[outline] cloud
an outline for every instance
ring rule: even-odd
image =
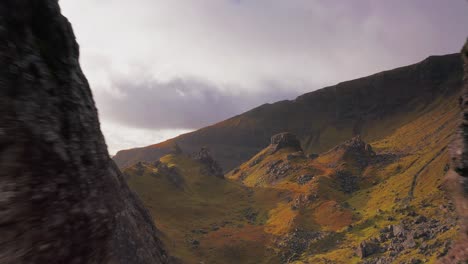
[[[170,129],[166,129],[158,130],[154,129],[134,128],[130,127],[109,121],[108,119],[101,123],[101,128],[104,132],[106,137],[106,142],[108,146],[109,152],[111,155],[115,155],[119,150],[146,146],[167,140],[177,135],[189,132],[191,130]]]
[[[235,115],[267,102],[273,102],[289,98],[291,99],[298,95],[294,88],[290,89],[281,88],[281,84],[270,82],[264,84],[272,90],[262,90],[250,92],[233,86],[218,87],[211,83],[197,79],[184,79],[180,78],[169,81],[161,81],[148,77],[141,77],[137,78],[133,76],[132,78],[116,78],[112,84],[114,91],[98,90],[94,93],[100,107],[100,115],[107,120],[132,127],[150,129],[195,129],[206,126]]]
[[[276,0],[251,0],[247,1],[217,0],[138,0],[134,1],[118,0],[62,0],[61,4],[74,25],[82,48],[86,68],[93,68],[92,56],[97,55],[111,59],[114,68],[126,68],[132,63],[143,64],[163,80],[168,80],[183,76],[192,76],[218,83],[236,83],[241,87],[254,88],[266,79],[280,79],[334,83],[417,61],[429,55],[458,51],[466,36],[466,30],[468,6],[464,0],[442,1],[438,0],[388,1],[359,0],[355,1],[296,0],[292,1]]]
[[[81,49],[81,62],[95,95],[102,122],[117,124],[135,135],[154,129],[193,129],[216,122],[266,102],[288,98],[326,86],[419,61],[430,55],[458,52],[467,35],[468,5],[465,0],[407,0],[384,1],[360,0],[351,1],[307,0],[110,0],[60,0],[63,11],[72,23]],[[118,141],[108,126],[103,128],[109,143]],[[143,131],[132,132],[139,128]]]

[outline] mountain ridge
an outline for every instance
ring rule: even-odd
[[[431,56],[418,63],[381,72],[365,77],[343,82],[301,95],[293,100],[285,100],[270,104],[264,104],[238,115],[217,123],[163,142],[144,147],[119,151],[113,158],[121,169],[138,161],[149,161],[157,159],[168,153],[170,146],[176,143],[186,152],[194,152],[204,146],[211,148],[214,158],[218,160],[225,171],[232,169],[268,145],[271,136],[284,131],[292,132],[298,136],[306,154],[324,151],[341,142],[359,134],[367,141],[384,137],[402,124],[410,121],[419,115],[429,103],[440,98],[445,98],[458,91],[461,86],[462,65],[459,53],[445,55]]]

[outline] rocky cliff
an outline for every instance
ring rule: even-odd
[[[454,199],[457,206],[460,222],[462,227],[459,240],[452,249],[449,255],[442,260],[441,263],[460,263],[468,261],[468,40],[464,46],[461,53],[464,63],[464,70],[463,87],[460,98],[460,104],[461,110],[459,126],[454,143],[452,144],[451,153],[454,171],[450,172],[448,176],[452,183],[452,188],[454,191]]]
[[[61,14],[57,0],[2,0],[0,4],[0,209],[0,263],[166,263],[170,261],[162,246],[152,219],[137,197],[128,188],[120,172],[109,157],[104,139],[101,133],[96,109],[88,83],[79,65],[79,48],[70,24]]]
[[[198,151],[203,146],[209,147],[215,159],[219,161],[225,171],[232,169],[253,156],[268,145],[271,136],[286,131],[296,134],[306,154],[320,153],[356,135],[361,135],[364,141],[369,142],[383,138],[393,133],[398,128],[424,114],[433,102],[446,101],[461,90],[462,65],[459,54],[442,56],[432,56],[416,64],[387,71],[363,78],[345,82],[303,95],[291,101],[283,101],[272,104],[265,104],[250,111],[213,125],[178,137],[162,143],[142,148],[127,150],[118,152],[114,159],[119,167],[125,167],[140,161],[153,161],[170,152],[168,147],[175,141],[187,153]]]

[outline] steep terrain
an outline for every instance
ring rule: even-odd
[[[109,156],[100,128],[95,106],[88,83],[79,66],[79,51],[70,23],[61,15],[58,0],[1,0],[0,5],[0,220],[0,263],[128,263],[147,264],[172,262],[163,248],[152,219],[140,200],[128,187],[120,172]]]
[[[120,152],[115,159],[125,166],[140,159],[151,160],[171,151],[175,146],[189,153],[194,152],[196,147],[207,145],[214,149],[213,156],[223,161],[224,168],[231,168],[224,180],[209,173],[208,167],[198,172],[211,175],[205,182],[221,181],[225,184],[235,184],[248,195],[237,194],[223,203],[231,205],[216,212],[226,217],[231,233],[220,235],[215,231],[205,229],[196,239],[198,247],[187,246],[180,239],[169,251],[184,260],[193,259],[207,263],[235,263],[255,245],[260,252],[240,261],[245,263],[434,263],[445,255],[449,263],[454,259],[449,250],[464,252],[461,246],[455,246],[462,226],[458,224],[454,204],[447,191],[448,185],[445,177],[450,167],[449,147],[458,124],[459,108],[459,94],[462,83],[462,73],[459,54],[428,58],[421,63],[330,87],[302,96],[291,102],[286,101],[260,107],[241,115],[220,123],[147,148]],[[164,208],[164,194],[153,192],[142,199],[150,206],[157,199],[159,208]],[[171,233],[192,222],[181,223],[177,220],[161,227],[164,233]],[[231,213],[237,208],[247,216],[248,226],[256,230],[244,231],[245,223],[237,222],[243,216]],[[224,196],[217,196],[212,188],[199,189],[199,196],[206,192],[212,194],[211,200],[224,200]],[[190,197],[186,200],[170,203],[176,212],[194,199]],[[211,215],[215,210],[208,205],[200,209],[200,215]],[[218,259],[209,258],[210,248],[213,252],[223,252]],[[236,247],[227,254],[225,246],[235,242]],[[135,180],[134,166],[125,171]],[[171,161],[174,167],[185,167],[176,159]],[[140,186],[147,186],[148,179],[140,178]],[[179,250],[189,250],[191,257],[184,256]],[[141,194],[141,189],[130,181],[132,188]],[[283,131],[271,138],[269,147],[266,142],[268,136]],[[211,224],[217,217],[204,219]],[[195,173],[188,173],[185,177],[194,177]],[[184,230],[183,235],[191,234],[190,230]],[[160,183],[158,189],[168,184]],[[209,244],[209,249],[199,246]]]
[[[178,137],[162,143],[143,148],[120,151],[114,158],[118,166],[123,168],[139,161],[153,161],[168,153],[172,145],[177,142],[186,153],[194,152],[205,146],[211,149],[213,154],[225,171],[231,170],[257,153],[267,146],[272,135],[286,131],[293,133],[298,136],[306,154],[322,152],[358,134],[366,141],[370,142],[381,139],[393,133],[400,127],[422,115],[434,101],[447,101],[459,91],[461,86],[462,65],[459,53],[445,56],[432,56],[421,62],[416,64],[380,73],[367,77],[342,83],[303,95],[292,101],[283,101],[272,104],[266,104],[240,115],[208,127]]]
[[[276,222],[289,226],[283,226],[284,236],[297,236],[298,229],[301,233],[320,232],[324,236],[319,240],[309,239],[296,252],[290,253],[289,259],[301,264],[307,261],[314,263],[414,263],[410,261],[424,261],[433,262],[438,258],[446,254],[452,240],[456,238],[459,227],[455,222],[456,218],[453,205],[445,191],[445,182],[444,177],[448,169],[449,159],[447,147],[457,124],[457,96],[448,101],[434,102],[423,115],[398,129],[390,135],[369,145],[362,141],[360,137],[353,138],[317,156],[307,157],[295,148],[285,148],[272,154],[271,146],[227,175],[227,177],[242,182],[248,186],[260,186],[290,191],[291,199],[282,207],[283,215],[289,215],[289,219],[281,219]],[[286,248],[296,248],[290,245]]]
[[[368,143],[358,134],[319,154],[306,155],[295,134],[281,133],[272,137],[269,146],[221,178],[209,170],[211,162],[203,163],[199,158],[180,153],[167,155],[152,163],[138,163],[125,170],[129,184],[139,194],[152,213],[158,217],[158,227],[165,235],[163,239],[170,245],[169,252],[187,263],[417,263],[433,263],[447,254],[459,232],[454,205],[446,191],[445,175],[449,168],[448,147],[457,124],[458,112],[458,96],[454,95],[436,100],[418,112],[415,118],[380,139]]]
[[[448,174],[453,198],[456,204],[461,226],[459,237],[447,256],[445,256],[441,263],[463,263],[468,261],[468,172],[468,128],[467,124],[468,118],[468,39],[461,52],[464,63],[464,71],[463,86],[460,99],[460,104],[461,112],[459,118],[459,124],[454,141],[451,146],[452,168],[453,170]]]

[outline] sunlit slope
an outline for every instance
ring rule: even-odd
[[[379,258],[388,261],[382,263],[408,263],[419,260],[433,263],[439,257],[445,255],[458,227],[455,222],[456,217],[450,200],[444,185],[444,177],[449,167],[448,147],[455,129],[458,110],[457,96],[448,101],[435,101],[433,108],[415,120],[399,128],[391,136],[371,143],[377,154],[387,158],[383,162],[368,166],[362,174],[364,184],[343,203],[352,208],[354,221],[352,227],[342,231],[342,240],[328,250],[318,250],[311,246],[301,259],[322,263],[326,258],[332,263],[360,263],[363,257],[357,253],[360,244],[364,241],[368,243],[364,248],[372,248],[369,244],[375,243],[376,250],[364,260]],[[390,225],[402,227],[403,231],[400,237],[393,237],[392,232],[385,231]]]
[[[364,140],[370,142],[385,138],[395,132],[398,128],[420,116],[430,104],[437,100],[447,100],[461,88],[462,65],[458,54],[441,56],[432,56],[417,64],[379,73],[371,76],[342,83],[303,95],[292,101],[283,101],[272,104],[266,104],[247,112],[216,124],[178,137],[162,143],[143,148],[121,151],[113,158],[122,169],[138,161],[152,161],[168,153],[171,145],[177,142],[186,153],[197,151],[204,146],[210,147],[215,157],[226,171],[230,170],[249,159],[268,145],[270,136],[286,131],[296,134],[302,143],[305,153],[317,153],[325,151],[357,134],[361,134]]]
[[[210,174],[203,163],[185,154],[173,154],[164,156],[160,161],[137,164],[125,170],[131,188],[136,191],[153,214],[158,227],[164,234],[163,238],[171,254],[179,258],[185,263],[298,263],[373,263],[381,259],[388,261],[382,263],[404,263],[416,259],[427,260],[430,264],[445,253],[456,233],[455,213],[444,187],[444,178],[449,162],[447,147],[451,139],[459,110],[457,104],[458,97],[454,95],[447,98],[442,97],[412,113],[413,118],[382,139],[366,143],[361,136],[352,137],[319,155],[305,155],[298,141],[292,134],[285,133],[275,136],[269,146],[227,174],[225,179]]]
[[[446,252],[458,228],[452,204],[445,189],[444,178],[449,165],[448,147],[455,129],[458,112],[457,95],[446,99],[439,99],[412,114],[415,118],[397,129],[387,137],[367,144],[359,137],[353,138],[316,157],[308,157],[296,148],[286,147],[275,152],[271,145],[237,168],[227,174],[227,178],[254,188],[269,188],[288,193],[289,199],[283,201],[272,211],[265,227],[265,231],[287,238],[276,243],[277,250],[291,262],[302,263],[347,263],[371,262],[382,258],[383,263],[408,263],[413,260],[427,260],[430,264]],[[298,243],[296,237],[307,237],[301,247],[291,250],[291,244]],[[397,236],[387,230],[401,227],[401,233]],[[314,238],[317,233],[320,239]]]

